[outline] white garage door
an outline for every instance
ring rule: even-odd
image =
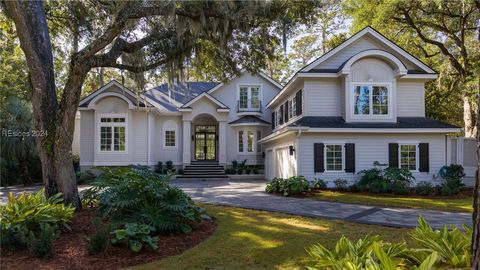
[[[280,148],[275,151],[275,160],[274,164],[275,174],[276,177],[287,178],[293,176],[295,172],[295,162],[293,156],[289,156],[289,149],[290,148],[286,147],[284,148]]]

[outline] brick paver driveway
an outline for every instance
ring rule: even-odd
[[[276,196],[265,193],[265,181],[259,181],[199,180],[173,180],[172,184],[181,188],[190,195],[195,201],[213,204],[284,213],[303,216],[332,219],[340,219],[360,223],[399,227],[416,227],[418,215],[423,215],[433,227],[440,228],[443,224],[460,226],[464,224],[472,224],[471,213],[458,213],[428,210],[386,207],[380,207],[363,205],[328,202],[315,200]],[[23,191],[32,192],[38,190],[41,186],[28,187],[18,186],[0,188],[0,203],[6,203],[7,195],[10,191],[17,194]],[[89,186],[79,186],[80,192]]]
[[[333,219],[340,219],[355,222],[369,224],[376,224],[397,227],[415,227],[417,224],[418,216],[423,215],[432,227],[438,228],[445,224],[461,226],[463,224],[472,224],[472,218],[470,213],[457,213],[429,210],[371,206],[364,205],[327,202],[310,199],[306,199],[276,196],[265,193],[265,181],[244,181],[210,180],[205,181],[197,180],[175,180],[172,183],[187,192],[196,201],[214,204],[285,213],[296,215]]]

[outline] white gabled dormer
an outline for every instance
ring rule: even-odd
[[[282,90],[267,106],[273,110],[281,107],[296,89],[303,89],[304,110],[303,117],[342,117],[345,122],[397,122],[397,117],[425,117],[424,100],[424,83],[437,77],[436,72],[372,28],[366,27],[335,48],[320,57],[296,73],[290,81]]]

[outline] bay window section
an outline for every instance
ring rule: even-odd
[[[126,117],[101,117],[99,122],[100,142],[100,151],[105,152],[124,152],[126,149]]]
[[[257,141],[257,152],[262,152],[261,149],[261,144],[259,143],[258,142],[262,137],[262,135],[261,137],[262,133],[259,129],[257,132],[256,142]]]
[[[238,135],[238,150],[239,152],[243,152],[244,145],[243,142],[244,138],[243,134],[243,130],[239,130]]]
[[[254,135],[252,130],[248,130],[247,133],[247,151],[250,152],[254,152]]]
[[[262,134],[261,130],[257,130],[256,128],[243,128],[239,130],[238,131],[238,152],[241,153],[257,154],[261,152],[261,147],[259,143],[258,142],[261,138]]]
[[[354,115],[361,116],[368,116],[374,115],[379,116],[384,115],[388,115],[390,110],[389,97],[389,89],[387,85],[381,84],[364,84],[360,85],[355,85],[353,89],[353,111]]]

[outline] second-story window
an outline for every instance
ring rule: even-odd
[[[253,86],[240,86],[239,91],[239,97],[238,106],[239,110],[260,110],[261,108],[261,101],[260,86],[256,85],[251,85]]]
[[[353,109],[354,115],[389,115],[389,90],[387,86],[388,85],[372,84],[360,85],[355,85],[353,91]]]

